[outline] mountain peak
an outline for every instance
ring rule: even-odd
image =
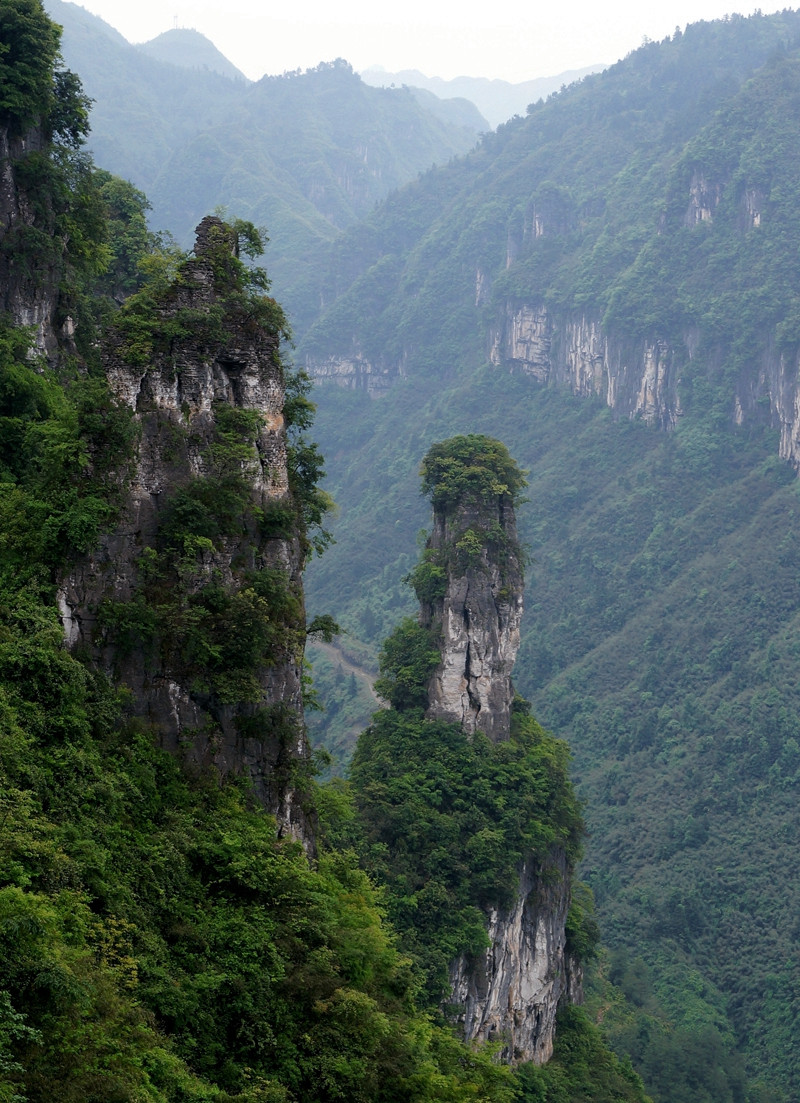
[[[195,69],[206,69],[235,80],[247,80],[244,74],[229,61],[206,36],[196,30],[189,28],[175,28],[162,33],[148,42],[137,45],[138,49],[157,59],[182,68]]]

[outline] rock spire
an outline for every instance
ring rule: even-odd
[[[422,463],[423,488],[431,496],[434,512],[433,527],[422,558],[411,579],[421,603],[420,621],[439,641],[441,659],[428,684],[428,717],[459,723],[468,734],[481,732],[495,743],[510,739],[514,690],[510,676],[518,648],[523,601],[523,556],[517,536],[514,506],[526,481],[502,443],[473,434],[434,445]],[[501,1058],[508,1063],[531,1061],[542,1064],[552,1056],[557,1007],[562,1000],[581,1002],[580,966],[570,960],[566,944],[566,921],[571,895],[569,863],[563,848],[555,845],[544,860],[525,859],[520,869],[514,898],[510,906],[490,908],[487,917],[488,949],[476,956],[463,955],[450,964],[451,1001],[467,1040],[501,1042]]]

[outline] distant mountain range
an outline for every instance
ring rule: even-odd
[[[268,266],[290,309],[293,286],[304,273],[296,258],[313,255],[392,191],[431,167],[468,151],[489,125],[472,104],[464,100],[441,101],[426,90],[374,88],[364,83],[344,60],[323,64],[312,70],[248,82],[201,33],[188,30],[171,30],[143,46],[133,46],[101,19],[65,0],[47,0],[47,12],[63,26],[62,52],[68,68],[78,72],[93,103],[89,148],[98,164],[140,187],[152,202],[152,227],[171,231],[183,246],[191,245],[199,219],[219,205],[266,228],[270,239]]]
[[[528,105],[542,99],[592,73],[602,71],[606,66],[601,63],[581,69],[570,70],[554,75],[517,83],[496,79],[462,76],[448,80],[437,77],[429,77],[418,70],[405,70],[391,74],[380,67],[372,67],[360,73],[366,83],[378,87],[403,86],[424,89],[445,100],[455,97],[470,99],[493,128],[517,114],[525,115]]]

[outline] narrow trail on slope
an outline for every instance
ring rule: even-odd
[[[386,702],[377,695],[374,688],[375,675],[352,661],[334,644],[315,640],[314,647],[319,649],[327,656],[329,660],[341,666],[344,672],[352,674],[365,685],[373,699],[379,707],[385,707]]]

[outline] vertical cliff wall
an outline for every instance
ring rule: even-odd
[[[37,351],[52,356],[57,352],[56,314],[64,244],[54,236],[52,204],[38,202],[25,182],[25,169],[30,169],[33,158],[44,159],[48,153],[40,127],[30,127],[21,135],[13,135],[7,126],[0,126],[0,311],[10,316],[14,325],[32,328]],[[41,247],[42,240],[47,242],[46,257]]]
[[[132,690],[135,712],[152,725],[159,741],[192,769],[249,775],[257,797],[289,833],[309,837],[298,781],[308,754],[303,725],[301,679],[305,624],[302,589],[303,535],[289,484],[284,409],[284,382],[276,328],[258,314],[258,303],[241,293],[235,236],[216,218],[200,224],[194,258],[182,266],[173,285],[137,310],[124,313],[103,350],[103,364],[112,389],[134,416],[138,440],[117,528],[63,580],[59,599],[68,643],[88,649],[99,664]],[[270,300],[261,300],[261,309],[279,311]]]
[[[481,732],[496,744],[511,738],[515,695],[511,675],[518,648],[524,584],[522,552],[517,537],[514,505],[525,479],[502,444],[481,436],[460,437],[433,447],[423,462],[423,486],[431,493],[434,509],[433,527],[421,563],[411,577],[421,601],[420,622],[439,643],[441,659],[428,684],[428,718],[459,723],[470,736]],[[567,954],[565,923],[570,902],[570,869],[564,848],[555,845],[545,857],[524,859],[510,905],[490,907],[487,916],[488,949],[478,955],[461,955],[450,967],[451,997],[467,1040],[500,1041],[502,1060],[546,1062],[552,1054],[557,1006],[562,999],[580,1000],[580,973]]]
[[[467,1039],[501,1043],[501,1058],[508,1063],[531,1061],[541,1065],[552,1057],[558,1006],[564,999],[572,1003],[582,1002],[582,972],[566,951],[565,928],[570,899],[569,886],[570,873],[562,850],[555,850],[547,863],[526,862],[521,868],[515,901],[510,907],[491,909],[488,919],[489,948],[475,958],[460,957],[451,965],[450,976],[453,1003],[459,1007],[459,1018]]]
[[[554,316],[544,304],[530,303],[507,303],[490,334],[490,359],[495,366],[524,373],[539,382],[569,388],[575,396],[598,396],[612,409],[629,418],[638,416],[663,428],[673,428],[682,413],[679,394],[680,366],[690,358],[690,342],[678,353],[664,342],[623,341],[610,338],[598,320],[585,315],[573,317]]]

